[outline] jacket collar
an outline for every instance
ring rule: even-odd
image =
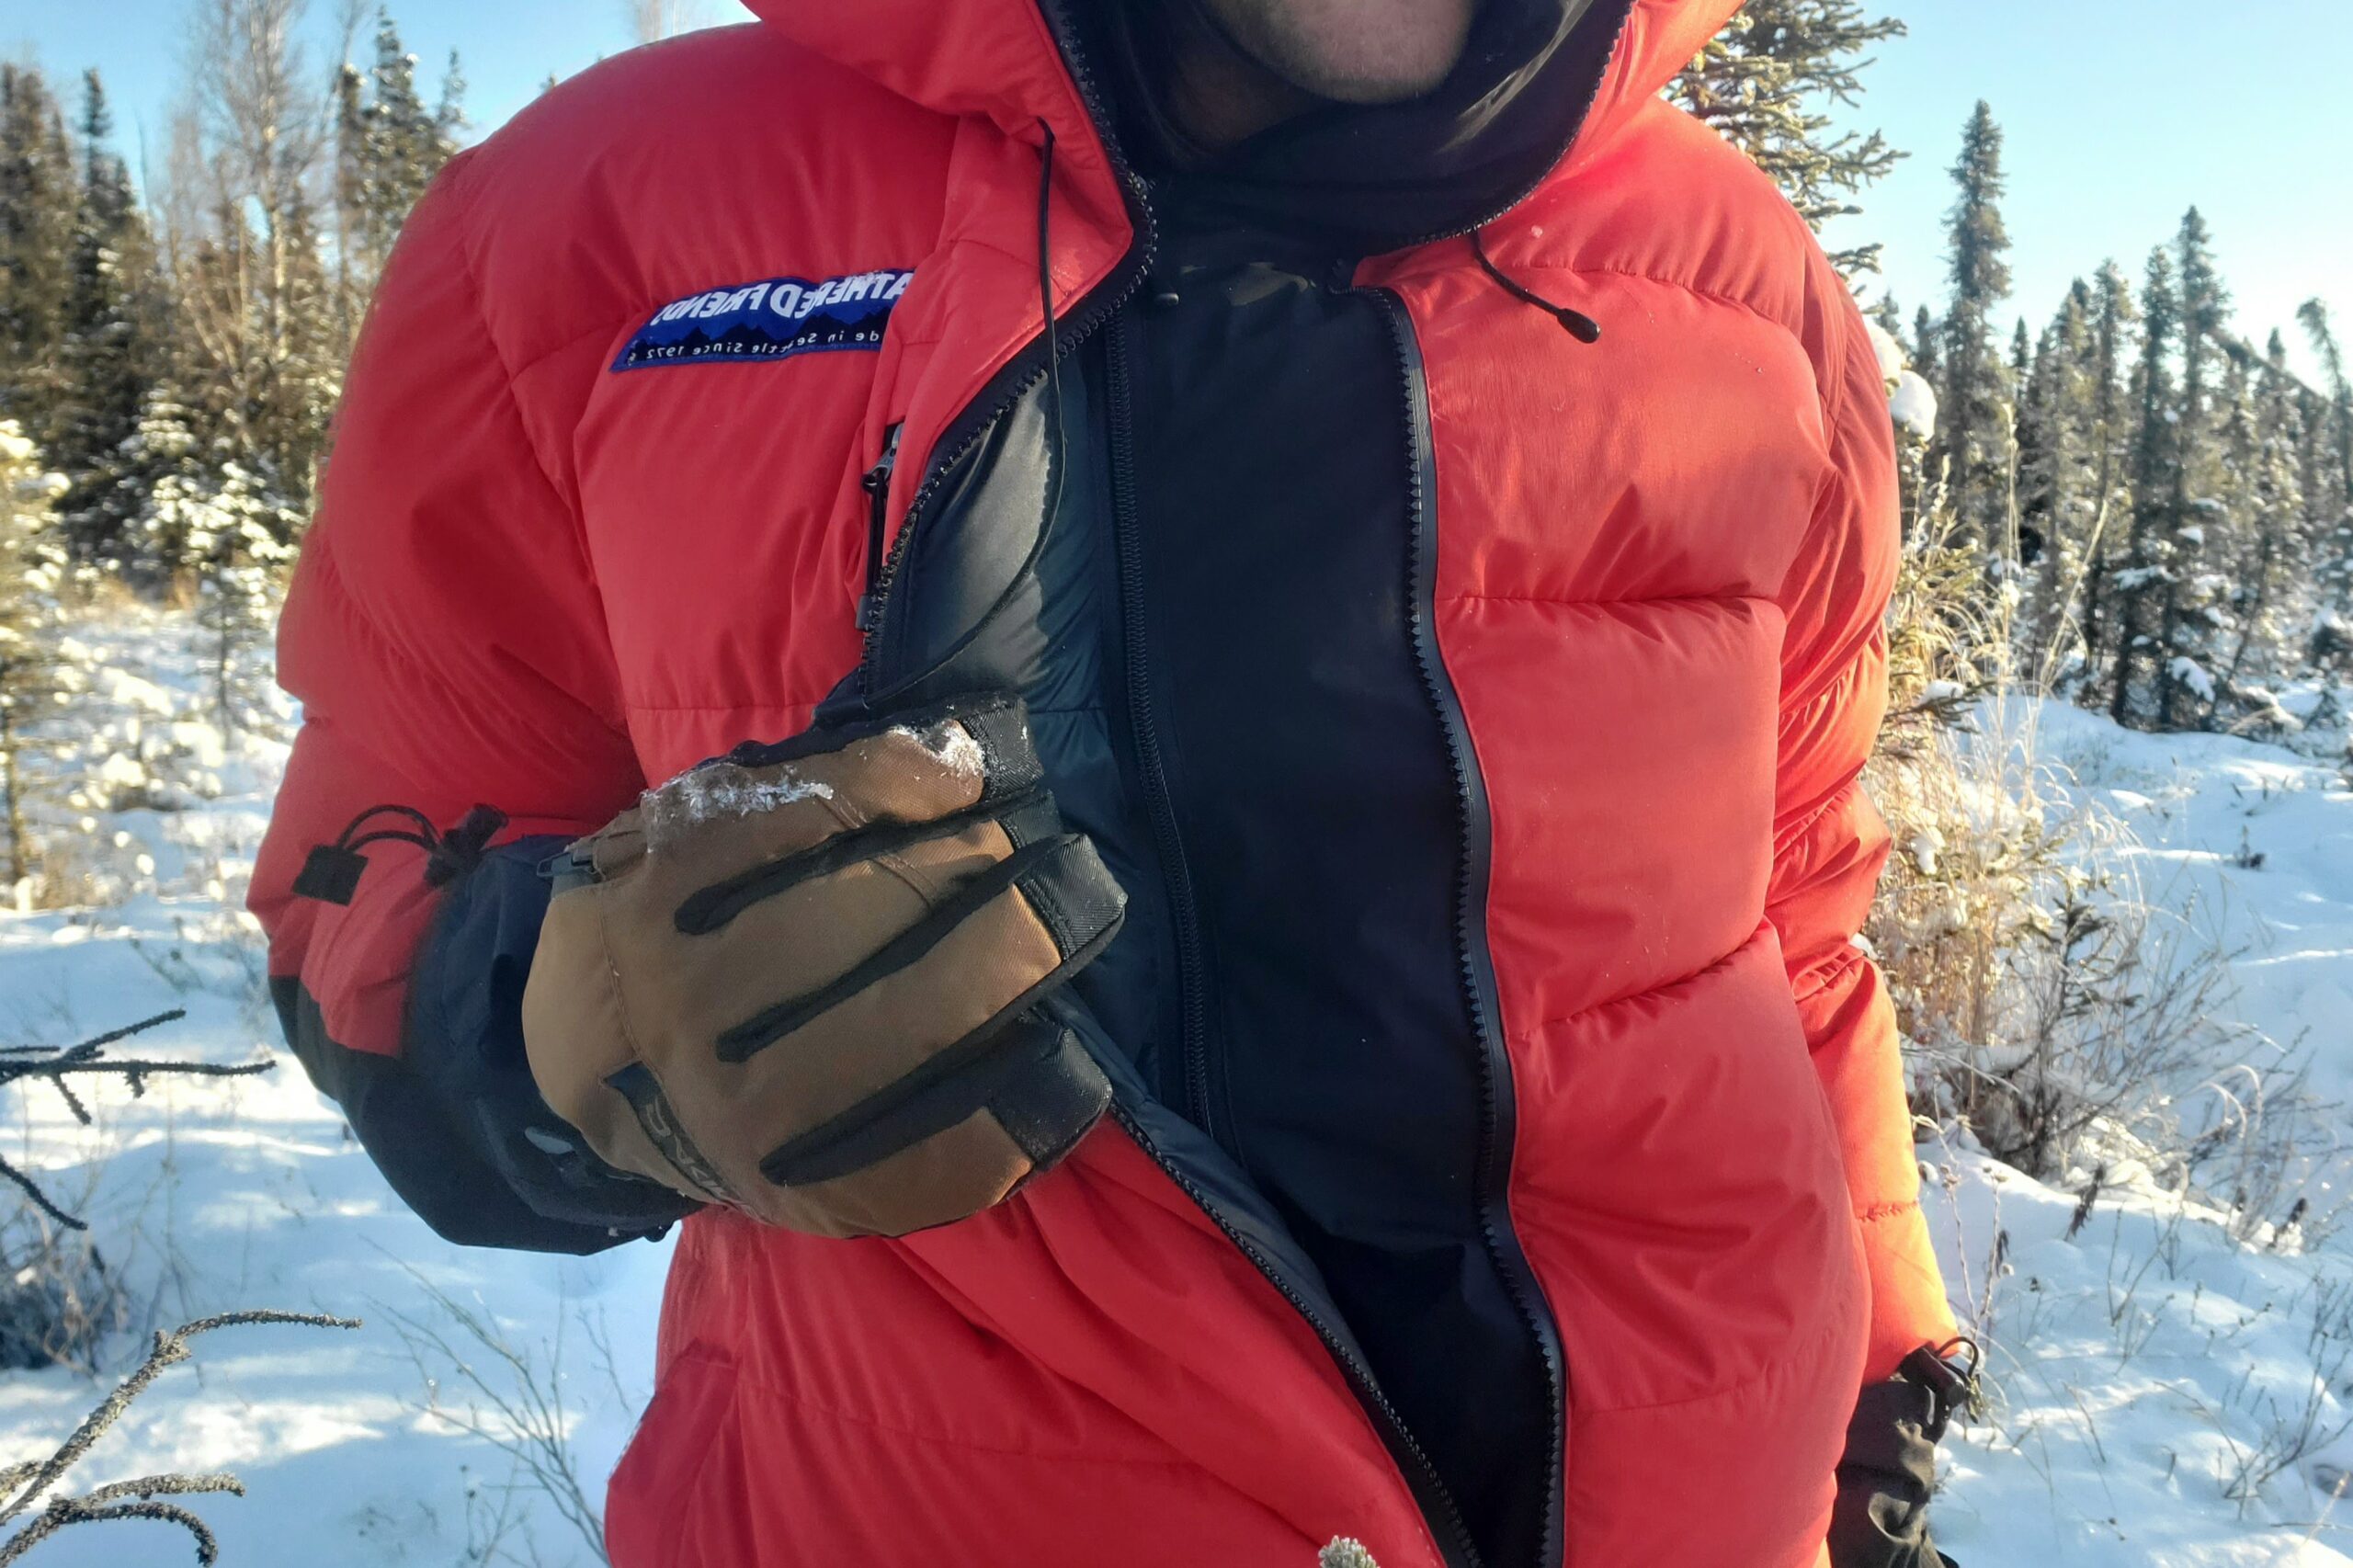
[[[1279,126],[1223,158],[1205,181],[1215,203],[1256,222],[1313,228],[1355,254],[1370,254],[1477,226],[1517,202],[1564,159],[1573,162],[1659,90],[1731,17],[1741,0],[1486,0],[1462,64],[1435,94],[1404,105],[1332,108]],[[1117,182],[1097,107],[1134,86],[1119,83],[1099,44],[1076,37],[1077,0],[746,0],[770,28],[940,114],[987,119],[1012,138],[1033,144],[1051,127],[1060,167],[1117,207]]]

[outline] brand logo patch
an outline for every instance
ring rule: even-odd
[[[618,371],[671,365],[773,359],[817,350],[878,349],[892,308],[913,277],[912,270],[887,268],[817,280],[787,277],[700,292],[672,301],[655,313],[627,344],[610,368]]]

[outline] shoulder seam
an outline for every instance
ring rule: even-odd
[[[1518,269],[1531,273],[1556,272],[1596,277],[1608,277],[1643,282],[1688,294],[1743,312],[1788,336],[1802,349],[1802,337],[1797,327],[1770,313],[1753,301],[1734,293],[1710,288],[1693,280],[1626,267],[1586,265],[1570,262],[1514,263]]]

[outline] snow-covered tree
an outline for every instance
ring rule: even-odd
[[[1980,99],[1963,133],[1961,149],[1950,172],[1960,193],[1948,216],[1949,272],[1953,292],[1942,324],[1939,363],[1941,426],[1938,446],[1964,538],[1984,547],[2000,540],[2006,503],[2011,396],[1995,336],[1994,312],[2009,293],[2008,239],[1998,207],[2005,187],[2002,162],[2003,136],[1987,103]]]
[[[2223,438],[2224,501],[2233,517],[2232,613],[2238,637],[2222,680],[2226,691],[2236,692],[2242,681],[2276,675],[2290,638],[2299,557],[2303,553],[2303,507],[2299,460],[2303,437],[2298,382],[2289,369],[2283,338],[2275,329],[2259,362],[2246,352],[2234,353],[2226,386]]]
[[[2201,726],[2215,709],[2218,649],[2227,646],[2229,583],[2217,565],[2228,556],[2216,534],[2232,521],[2219,494],[2222,480],[2219,427],[2214,407],[2220,343],[2229,306],[2203,217],[2194,206],[2186,212],[2177,241],[2179,286],[2181,376],[2177,402],[2163,415],[2173,426],[2170,569],[2165,577],[2159,631],[2164,652],[2157,692],[2157,723],[2167,731]]]
[[[197,589],[199,624],[207,640],[215,721],[233,734],[264,704],[257,686],[267,676],[252,655],[266,645],[301,519],[267,479],[236,459],[210,449],[189,427],[187,410],[157,397],[131,444],[141,469],[148,503],[140,520],[150,559],[176,561]]]
[[[2164,584],[2172,571],[2172,511],[2177,446],[2171,358],[2179,325],[2179,303],[2172,256],[2161,245],[2149,256],[2140,299],[2140,352],[2131,378],[2137,416],[2130,462],[2131,520],[2126,559],[2111,578],[2114,637],[2109,699],[2109,712],[2118,722],[2147,723],[2154,719],[2162,649],[2161,628]]]
[[[373,60],[367,69],[347,62],[337,77],[335,165],[339,302],[353,329],[406,217],[441,166],[454,154],[462,127],[463,76],[455,53],[448,60],[438,103],[427,105],[417,79],[417,58],[406,51],[390,10],[379,8]]]
[[[2315,665],[2333,670],[2353,665],[2353,381],[2348,381],[2345,357],[2325,304],[2317,297],[2302,304],[2297,316],[2322,364],[2325,387],[2302,393],[2303,437],[2299,455],[2299,472],[2315,589],[2313,629],[2307,655]]]
[[[2019,399],[2019,526],[2035,542],[2030,595],[2019,625],[2025,670],[2031,676],[2056,682],[2074,679],[2083,672],[2083,604],[2093,559],[2102,544],[2096,450],[2097,405],[2093,384],[2097,365],[2090,287],[2078,278],[2036,346]]]
[[[2110,575],[2126,555],[2130,535],[2130,504],[2126,487],[2131,407],[2126,370],[2131,330],[2138,319],[2131,282],[2112,259],[2104,263],[2093,281],[2089,313],[2088,392],[2091,401],[2088,452],[2093,515],[2086,553],[2081,622],[2086,679],[2080,689],[2095,697],[2099,690],[2104,661],[2112,657]]]
[[[48,432],[57,391],[58,353],[64,335],[71,287],[71,259],[78,196],[73,155],[60,104],[39,69],[0,62],[0,418],[13,418],[25,437],[36,438]]]
[[[57,645],[62,632],[60,595],[63,583],[64,551],[54,529],[51,507],[63,483],[41,463],[40,450],[15,422],[0,421],[0,868],[11,903],[26,900],[38,858],[29,815],[37,783],[34,767],[55,723],[56,710],[73,685],[74,674]]]
[[[142,501],[121,460],[123,445],[134,433],[161,365],[165,324],[153,246],[137,203],[127,166],[110,146],[111,118],[97,72],[86,73],[81,131],[83,169],[72,256],[72,285],[61,356],[62,383],[47,449],[70,483],[56,509],[68,539],[80,558],[119,561]]]

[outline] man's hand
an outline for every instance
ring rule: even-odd
[[[553,864],[559,883],[539,940],[523,1006],[529,1065],[549,1103],[610,1164],[768,1222],[824,1236],[899,1234],[954,1221],[995,1204],[1063,1157],[1105,1110],[1109,1085],[1075,1038],[1038,1006],[1106,946],[1120,924],[1125,898],[1084,836],[1062,831],[1017,699],[988,698],[735,751],[668,781]]]
[[[1927,1529],[1927,1508],[1934,1485],[1935,1451],[1955,1411],[1972,1397],[1974,1366],[1954,1366],[1925,1346],[1907,1356],[1894,1377],[1864,1389],[1850,1424],[1847,1448],[1837,1470],[1837,1492],[1828,1545],[1831,1568],[1951,1568],[1951,1561],[1935,1549]]]

